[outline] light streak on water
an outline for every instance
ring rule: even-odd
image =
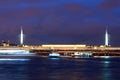
[[[29,61],[31,59],[18,59],[6,58],[1,58],[0,61]]]
[[[55,60],[60,60],[60,58],[50,58],[48,59]]]
[[[29,63],[31,59],[21,58],[0,58],[0,64],[25,64]]]
[[[109,61],[104,61],[105,64],[109,64],[111,62]]]

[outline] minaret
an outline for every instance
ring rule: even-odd
[[[21,26],[21,28],[20,39],[20,45],[23,45],[24,37],[23,30]]]
[[[107,29],[106,28],[105,37],[105,46],[109,46],[109,37]]]

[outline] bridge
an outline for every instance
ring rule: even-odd
[[[22,27],[21,27],[20,42],[20,46],[13,46],[15,47],[11,46],[6,46],[6,44],[4,44],[4,45],[0,47],[0,50],[6,49],[9,50],[14,49],[12,50],[20,49],[24,49],[29,51],[32,52],[36,53],[41,55],[41,54],[45,55],[50,53],[55,52],[62,54],[72,54],[76,52],[90,52],[94,55],[115,55],[119,56],[118,55],[120,56],[120,47],[111,47],[109,44],[109,42],[108,33],[106,29],[105,36],[105,44],[100,46],[90,46],[83,44],[45,44],[36,46],[24,45],[24,39],[23,34],[24,36],[23,31]]]
[[[77,44],[68,45],[70,44],[65,45],[61,44],[52,44],[50,45],[46,45],[32,46],[28,45],[22,46],[0,46],[0,50],[3,49],[20,49],[35,50],[51,50],[66,51],[78,51],[76,50],[80,51],[78,50],[83,51],[99,51],[99,50],[103,51],[107,50],[112,51],[120,51],[120,47],[105,46],[90,46],[78,44],[76,45]]]
[[[61,44],[57,45],[53,44],[55,45],[48,45],[34,46],[28,46],[24,47],[27,48],[32,52],[34,52],[40,54],[44,54],[44,55],[54,52],[62,54],[72,54],[76,52],[90,52],[94,54],[95,55],[110,55],[115,56],[113,55],[118,56],[120,56],[120,47],[116,47],[106,46],[90,46],[77,44],[76,46],[76,44],[72,45],[59,45]]]
[[[67,45],[69,44],[65,45],[59,44],[48,44],[50,45],[46,45],[32,46],[28,45],[20,46],[16,46],[12,47],[12,46],[5,47],[1,46],[0,49],[1,50],[17,50],[15,49],[20,50],[25,50],[36,53],[40,55],[48,55],[50,53],[54,52],[58,53],[62,55],[71,55],[75,53],[76,52],[83,52],[83,53],[87,52],[87,53],[89,52],[96,56],[102,56],[106,55],[111,56],[120,56],[120,47],[103,46],[90,46],[78,44],[74,44],[70,45],[71,44]]]

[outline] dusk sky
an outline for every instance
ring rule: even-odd
[[[59,44],[65,43],[63,44],[77,44],[98,45],[103,45],[104,43],[104,36],[106,27],[108,26],[108,31],[110,35],[110,45],[116,46],[120,46],[120,36],[119,38],[120,32],[120,0],[0,0],[0,40],[6,40],[4,41],[10,40],[12,44],[13,43],[19,43],[20,26],[21,27],[22,26],[24,30],[25,38],[25,44],[34,44],[32,45],[38,44],[36,45],[43,44],[50,44],[54,43]]]

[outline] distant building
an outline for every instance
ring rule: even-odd
[[[0,46],[8,47],[9,46],[16,46],[18,45],[14,43],[10,43],[8,39],[8,42],[7,42],[3,40],[2,39],[2,43],[0,43]]]
[[[6,46],[4,47],[9,46],[10,46],[9,43],[10,42],[4,42],[6,41],[2,40],[1,46]]]

